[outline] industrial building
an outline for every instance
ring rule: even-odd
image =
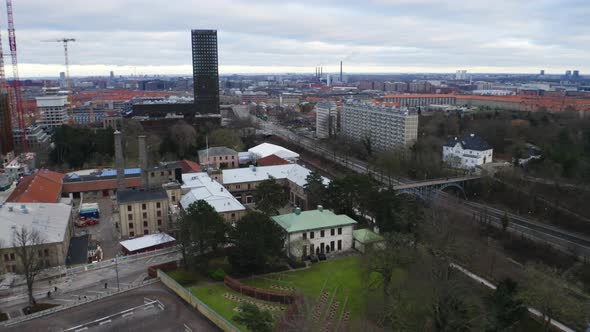
[[[4,244],[0,250],[0,257],[2,261],[0,272],[18,272],[19,267],[18,256],[13,245],[13,234],[22,228],[40,233],[41,243],[36,249],[40,260],[45,267],[65,265],[70,240],[73,234],[72,206],[62,203],[6,203],[0,205],[0,242]]]
[[[400,108],[381,106],[369,103],[348,103],[343,106],[342,117],[342,135],[351,140],[360,143],[364,140],[368,140],[371,144],[371,148],[376,151],[385,151],[397,148],[404,148],[411,144],[417,139],[418,123],[418,115],[415,113],[405,108]]]
[[[233,225],[246,214],[246,208],[226,189],[219,183],[211,178],[207,173],[202,172],[200,173],[191,173],[183,175],[183,183],[182,188],[183,196],[179,204],[185,212],[191,204],[200,200],[204,200],[216,210],[224,219],[227,223]]]
[[[337,110],[337,106],[335,102],[331,101],[321,101],[316,104],[314,110],[316,114],[316,137],[322,139],[332,137],[337,135],[339,131],[339,114]]]
[[[286,165],[269,166],[261,167],[251,166],[248,168],[243,168],[223,170],[221,180],[223,184],[235,197],[239,201],[244,204],[255,204],[253,196],[255,189],[260,182],[273,178],[279,183],[283,185],[288,192],[289,200],[292,205],[300,207],[305,210],[309,208],[308,204],[307,195],[304,189],[307,177],[311,172],[310,170],[297,164],[290,164]],[[325,184],[329,185],[329,179],[323,178]]]
[[[217,35],[217,30],[191,30],[192,44],[192,51],[194,91],[194,101],[197,113],[201,114],[212,113],[220,113],[219,102],[219,85],[218,62]]]

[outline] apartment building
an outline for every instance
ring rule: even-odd
[[[67,107],[68,103],[66,95],[54,94],[56,95],[49,95],[38,97],[36,97],[37,106],[40,116],[40,125],[45,126],[50,128],[57,127],[67,123],[69,119]]]
[[[210,147],[210,148],[198,151],[199,158],[199,162],[201,166],[208,169],[211,168],[217,169],[234,168],[239,166],[238,152],[232,149],[225,147]]]
[[[434,94],[392,94],[390,95],[386,95],[383,97],[383,101],[389,103],[395,103],[402,107],[414,107],[427,106],[432,104],[441,105],[456,105],[456,95]]]
[[[147,190],[123,190],[117,192],[117,200],[119,207],[119,229],[123,238],[130,238],[150,234],[159,233],[168,228],[169,214],[169,206],[170,198],[167,193],[163,188],[156,188]]]
[[[348,103],[343,106],[342,117],[342,135],[347,138],[357,142],[360,142],[367,139],[370,140],[372,147],[375,151],[386,151],[394,148],[405,147],[411,144],[417,139],[418,123],[418,116],[416,113],[404,108],[398,108],[375,105],[370,103]]]
[[[322,139],[328,138],[337,135],[338,131],[339,131],[337,106],[335,102],[331,101],[319,101],[315,106],[314,110],[316,114],[316,137]]]

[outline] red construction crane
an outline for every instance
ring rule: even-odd
[[[8,23],[8,28],[10,51],[12,62],[14,92],[11,99],[12,109],[16,110],[16,114],[18,122],[18,126],[21,131],[21,152],[28,152],[28,146],[26,136],[26,130],[25,117],[21,92],[21,83],[19,78],[16,41],[14,23],[13,15],[12,0],[6,0]]]

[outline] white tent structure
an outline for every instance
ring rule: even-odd
[[[299,158],[299,154],[287,149],[280,146],[268,143],[263,143],[259,145],[249,149],[248,151],[252,158],[250,159],[255,160],[263,158],[273,154],[277,156],[290,162],[296,162]]]

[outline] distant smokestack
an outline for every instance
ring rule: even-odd
[[[340,61],[340,80],[338,81],[343,82],[343,63],[344,62]]]
[[[139,157],[141,172],[141,183],[144,188],[149,188],[148,177],[148,159],[146,139],[146,135],[139,135],[138,138]]]
[[[320,80],[323,75],[323,67],[320,67]]]
[[[121,132],[119,131],[114,131],[115,151],[115,161],[117,173],[117,191],[121,191],[125,189],[124,163],[123,150]]]

